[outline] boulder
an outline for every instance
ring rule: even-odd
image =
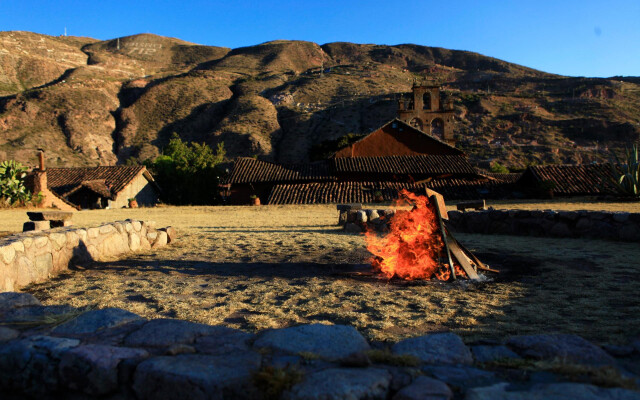
[[[393,354],[405,354],[415,356],[423,362],[433,364],[471,364],[473,361],[472,355],[468,347],[465,345],[460,337],[452,333],[436,333],[414,338],[406,339],[395,344],[392,348]]]
[[[239,393],[243,394],[243,398],[252,398],[252,374],[260,367],[261,357],[256,353],[248,352],[220,356],[196,355],[161,356],[142,361],[135,370],[133,388],[138,400],[170,400],[240,398]]]
[[[63,384],[70,389],[78,390],[91,395],[104,395],[118,390],[118,366],[124,359],[132,359],[141,360],[149,356],[145,350],[92,344],[76,347],[66,352],[62,356],[59,367],[60,375]]]
[[[174,344],[181,343],[193,343],[196,338],[200,336],[214,334],[220,331],[220,327],[213,326],[186,321],[173,319],[155,319],[149,321],[139,329],[133,332],[126,337],[124,342],[125,346],[134,347],[167,347]]]
[[[369,345],[362,335],[352,326],[336,325],[312,324],[268,331],[261,334],[254,344],[254,348],[260,348],[264,347],[295,354],[303,352],[312,353],[327,359],[340,359],[357,352],[361,352],[370,349]]]
[[[511,390],[509,383],[501,383],[489,387],[475,388],[468,390],[464,398],[466,400],[541,400],[545,399],[562,400],[636,400],[640,398],[639,392],[617,388],[606,389],[587,384],[577,383],[567,383],[537,384],[526,390]]]
[[[41,305],[40,301],[32,295],[28,293],[10,292],[0,293],[0,314],[14,308],[29,306],[37,306]]]
[[[387,398],[391,377],[388,371],[382,369],[370,368],[364,369],[332,368],[313,373],[302,382],[293,386],[283,397],[288,400],[341,400],[345,399],[356,400],[382,400]]]
[[[568,362],[591,365],[616,365],[615,359],[608,354],[602,349],[579,336],[570,334],[539,334],[537,335],[529,335],[515,336],[508,339],[507,344],[522,356],[537,359],[545,359],[552,360],[557,358],[565,360]]]
[[[483,363],[492,362],[497,360],[508,359],[517,359],[522,358],[519,356],[504,345],[490,346],[492,345],[477,345],[471,347],[471,350],[476,362]]]
[[[133,321],[137,321],[142,319],[141,317],[128,311],[117,308],[107,308],[99,310],[92,310],[84,313],[63,324],[60,325],[53,329],[51,332],[59,335],[78,335],[96,332],[103,329],[116,327]]]
[[[461,365],[430,365],[423,368],[423,372],[439,380],[444,382],[453,387],[464,391],[469,388],[489,385],[494,384],[500,381],[494,373],[469,366]]]
[[[444,382],[424,376],[420,376],[414,380],[411,384],[398,391],[392,400],[448,400],[452,398],[453,394],[451,390]]]

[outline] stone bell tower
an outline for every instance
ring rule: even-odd
[[[448,100],[442,104],[440,96],[440,86],[433,84],[424,84],[420,85],[413,83],[411,98],[400,100],[398,106],[398,119],[453,146],[455,142],[453,135],[453,120],[454,116],[453,103]]]

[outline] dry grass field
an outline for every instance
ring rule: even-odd
[[[576,333],[600,343],[618,343],[640,334],[640,282],[638,278],[640,249],[639,244],[589,240],[459,234],[457,238],[489,264],[503,272],[484,283],[397,282],[345,274],[349,272],[368,270],[368,255],[362,236],[344,234],[337,225],[337,212],[334,205],[307,206],[215,207],[167,207],[113,210],[80,211],[74,217],[75,225],[82,226],[128,218],[155,220],[159,226],[172,225],[178,229],[180,239],[159,251],[135,254],[126,259],[81,266],[48,282],[24,288],[46,304],[64,303],[79,307],[121,307],[149,318],[170,317],[212,324],[222,324],[251,331],[312,322],[326,322],[353,325],[371,340],[396,340],[433,331],[451,330],[471,340],[510,334],[545,332]],[[638,203],[539,203],[537,208],[574,209],[600,209],[640,211]],[[0,231],[18,231],[25,218],[24,210],[1,210]],[[495,208],[535,208],[535,203],[502,204]]]

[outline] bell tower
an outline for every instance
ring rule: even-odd
[[[455,140],[453,136],[453,120],[454,116],[453,103],[448,100],[443,103],[441,100],[440,87],[434,84],[425,84],[419,85],[414,82],[409,99],[400,99],[398,106],[398,119],[414,127],[451,145],[455,145]]]

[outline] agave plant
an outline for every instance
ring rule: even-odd
[[[24,180],[27,174],[27,168],[20,163],[13,160],[0,162],[0,198],[11,205],[21,202],[28,202],[31,198],[31,194],[24,185]]]
[[[640,198],[640,172],[639,149],[638,145],[634,144],[631,149],[625,148],[625,155],[624,160],[620,160],[614,152],[615,162],[610,163],[611,171],[614,179],[613,183],[620,194],[636,197]]]

